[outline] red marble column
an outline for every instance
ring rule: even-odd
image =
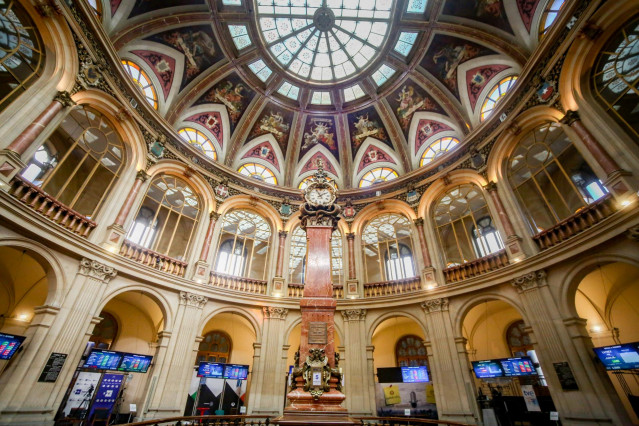
[[[432,267],[432,263],[427,245],[426,243],[424,229],[424,218],[418,218],[413,221],[417,229],[420,247],[422,254],[425,268],[429,268]]]
[[[510,237],[516,235],[514,228],[511,221],[504,208],[503,204],[497,191],[497,185],[493,182],[489,182],[484,188],[487,190],[492,199],[498,215],[502,224],[507,235],[505,236]]]
[[[348,248],[349,267],[348,276],[349,280],[356,280],[356,273],[354,241],[355,237],[355,233],[346,233]]]
[[[279,238],[278,253],[276,267],[276,277],[282,277],[284,266],[284,256],[286,239],[288,232],[283,230],[279,232]]]
[[[47,126],[63,108],[75,105],[68,92],[58,92],[54,99],[42,113],[7,147],[7,150],[15,153],[21,156],[28,149]]]
[[[128,216],[139,191],[142,185],[150,176],[143,170],[139,170],[137,174],[133,186],[130,191],[128,195],[115,220],[114,225],[122,227],[125,221]]]
[[[217,220],[219,216],[217,212],[211,212],[209,216],[210,221],[207,230],[199,259],[202,262],[206,262],[208,257],[213,236],[214,230]]]

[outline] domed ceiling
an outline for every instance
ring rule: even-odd
[[[371,183],[383,181],[385,177],[369,174],[376,169],[392,178],[422,168],[436,167],[450,150],[463,149],[467,135],[487,121],[499,118],[489,115],[495,100],[516,82],[516,78],[539,41],[540,23],[548,2],[541,0],[153,0],[105,0],[97,7],[104,29],[130,72],[137,79],[159,113],[197,153],[255,178],[265,166],[267,182],[295,188],[316,169],[318,157],[340,189],[357,188],[364,177]]]

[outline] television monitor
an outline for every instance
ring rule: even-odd
[[[528,357],[518,357],[512,358],[500,359],[504,376],[508,377],[525,376],[536,375],[537,373],[532,360]]]
[[[104,370],[117,370],[119,365],[122,360],[123,354],[119,352],[103,350],[99,349],[92,349],[88,357],[83,366],[83,368],[99,369]]]
[[[136,354],[130,353],[126,353],[122,355],[122,360],[118,368],[119,371],[130,372],[142,373],[146,373],[149,368],[153,358],[153,356]]]
[[[426,366],[419,366],[415,367],[401,367],[402,379],[403,383],[411,383],[428,382],[429,378]]]
[[[223,375],[225,364],[219,363],[200,362],[197,377],[216,378],[223,378]]]
[[[483,361],[472,361],[473,370],[477,378],[485,378],[504,377],[504,372],[501,363],[497,360],[485,360]]]
[[[7,360],[11,359],[26,338],[25,336],[12,335],[8,334],[0,333],[0,360]]]
[[[604,365],[607,370],[618,370],[639,369],[639,342],[632,342],[634,343],[629,343],[611,346],[593,348],[595,353]]]
[[[403,380],[401,367],[388,367],[386,368],[377,368],[377,375],[379,383],[401,383]]]
[[[248,376],[248,372],[249,366],[247,365],[243,365],[225,364],[224,369],[223,378],[228,379],[242,380],[246,380]]]

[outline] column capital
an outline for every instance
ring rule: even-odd
[[[449,299],[447,298],[439,298],[437,299],[433,299],[425,301],[421,305],[422,309],[427,313],[437,312],[442,311],[448,311]]]
[[[287,237],[288,233],[288,231],[284,230],[280,230],[278,233],[278,234],[281,239],[285,239]]]
[[[209,218],[212,222],[213,221],[217,222],[220,216],[220,214],[216,212],[212,212],[209,214]]]
[[[275,307],[263,307],[262,310],[263,310],[263,314],[265,319],[284,319],[286,318],[288,314],[288,310],[287,308]]]
[[[511,285],[516,288],[519,293],[522,293],[542,286],[546,284],[546,273],[543,269],[538,271],[532,272],[519,277],[511,281]]]
[[[180,292],[180,304],[183,305],[192,306],[197,308],[202,309],[207,302],[208,302],[208,298],[204,296],[193,293],[187,292]]]
[[[577,111],[569,110],[568,110],[565,115],[560,121],[560,123],[570,126],[577,121],[581,120],[579,113]]]
[[[424,219],[421,217],[419,217],[413,220],[414,224],[418,227],[423,227],[424,223]]]
[[[628,229],[626,234],[628,238],[637,242],[639,242],[639,226],[635,226]]]
[[[497,191],[497,184],[493,181],[489,181],[484,187],[484,189],[488,192],[492,192]]]
[[[346,236],[347,240],[354,240],[355,238],[355,233],[351,233],[353,232],[349,233],[346,233]]]
[[[137,174],[136,175],[136,179],[142,181],[142,182],[146,182],[150,177],[150,175],[144,170],[138,170]]]
[[[59,102],[64,107],[71,107],[76,105],[76,102],[72,99],[71,94],[67,91],[58,91],[53,100]]]
[[[367,311],[366,309],[351,309],[347,310],[344,310],[340,311],[345,321],[360,321],[365,319]]]
[[[82,258],[80,262],[79,268],[79,272],[82,274],[107,283],[118,274],[116,269],[101,263],[97,261],[86,258]]]

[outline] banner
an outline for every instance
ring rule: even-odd
[[[101,377],[101,373],[93,372],[80,372],[78,375],[71,392],[67,400],[66,406],[63,410],[63,417],[83,418],[90,405],[95,390]],[[73,409],[74,415],[70,416]]]
[[[102,419],[107,419],[111,412],[118,397],[120,388],[124,377],[122,374],[117,374],[105,373],[97,391],[93,405],[89,416],[90,420],[94,414],[97,414],[97,418]]]
[[[412,383],[393,382],[389,383],[376,383],[376,390],[375,397],[377,412],[377,416],[404,416],[407,409],[410,410],[410,415],[424,418],[437,419],[437,408],[434,402],[434,396],[428,398],[428,389],[432,387],[432,383]]]
[[[426,387],[426,402],[432,404],[436,404],[435,394],[434,390],[434,386],[431,384],[427,384]]]
[[[540,406],[535,394],[534,389],[532,385],[521,385],[523,395],[526,405],[528,411],[541,411]]]
[[[392,405],[401,403],[401,397],[399,391],[399,387],[396,385],[392,385],[384,388],[384,396],[386,405]]]

